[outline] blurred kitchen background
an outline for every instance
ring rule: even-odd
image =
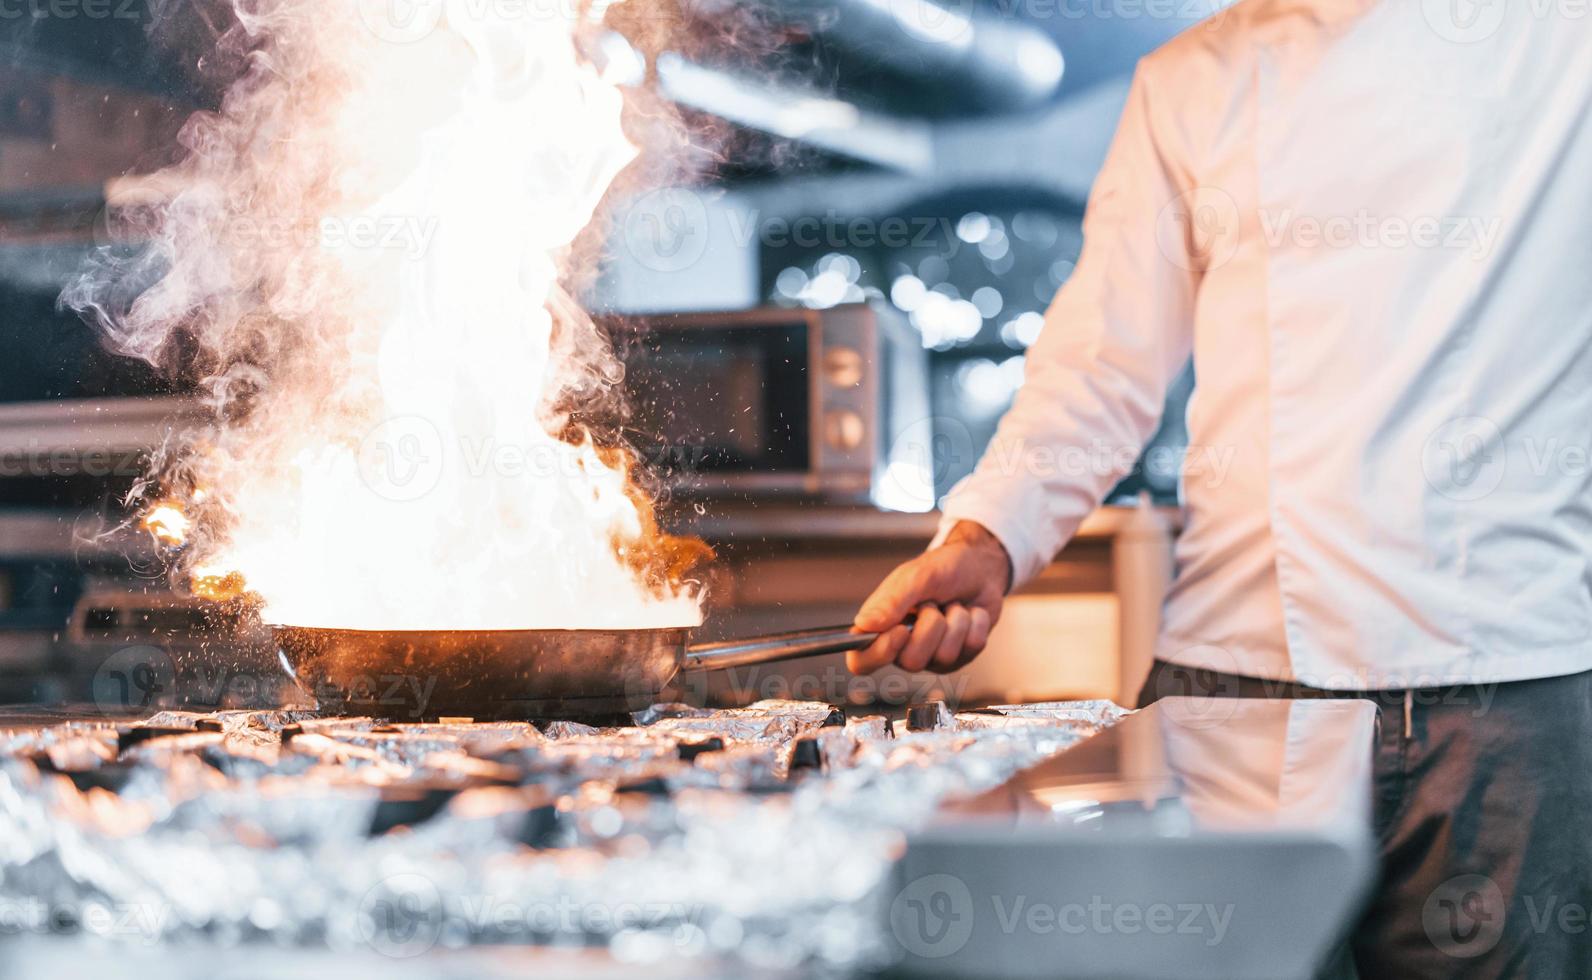
[[[631,354],[637,440],[665,472],[669,520],[718,547],[709,632],[723,636],[844,620],[893,564],[922,549],[936,526],[932,506],[973,464],[1021,382],[1024,355],[1079,254],[1083,205],[1114,128],[1136,59],[1213,12],[1212,2],[1099,4],[1059,0],[681,0],[670,15],[734,38],[737,18],[755,18],[757,37],[778,37],[778,48],[700,42],[643,56],[616,34],[600,57],[635,60],[637,79],[716,134],[721,158],[693,179],[619,203],[604,266],[590,298]],[[229,26],[227,5],[199,0],[62,0],[0,6],[0,699],[243,704],[281,694],[274,654],[259,633],[196,606],[172,589],[148,535],[128,528],[125,501],[148,451],[190,411],[181,384],[103,352],[92,330],[56,306],[61,288],[105,237],[105,209],[120,183],[178,159],[177,131],[192,111],[216,107],[234,68],[205,55],[206,43]],[[1133,695],[1168,574],[1178,481],[1175,451],[1140,465],[1052,569],[1016,597],[985,658],[955,678],[848,678],[839,661],[716,678],[706,695],[729,701],[781,695],[898,702],[940,693],[965,702]],[[1188,377],[1178,386],[1157,446],[1178,448]]]

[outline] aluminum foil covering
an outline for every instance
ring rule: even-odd
[[[772,700],[729,711],[660,704],[620,729],[572,724],[387,724],[378,719],[320,718],[306,712],[164,712],[136,724],[84,721],[0,733],[0,900],[7,932],[68,932],[105,943],[263,943],[411,957],[435,948],[498,943],[602,947],[623,962],[732,957],[752,968],[868,969],[889,963],[880,890],[907,833],[927,822],[945,799],[982,791],[1119,718],[1125,712],[1108,702],[1032,705],[963,713],[920,711],[935,727],[916,731],[880,717],[845,718],[824,704]]]

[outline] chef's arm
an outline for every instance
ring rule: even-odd
[[[852,670],[867,671],[894,661],[907,669],[954,670],[981,650],[1007,591],[1039,573],[1128,471],[1161,420],[1168,386],[1190,357],[1194,298],[1200,269],[1195,234],[1194,194],[1183,168],[1171,162],[1157,135],[1176,121],[1157,118],[1142,72],[1135,78],[1115,140],[1093,191],[1084,223],[1085,246],[1073,275],[1047,312],[1045,329],[1026,357],[1025,382],[973,474],[947,496],[941,532],[927,553],[893,572],[864,605],[856,620],[857,629],[884,634],[868,650],[851,655]],[[915,611],[917,620],[910,631],[900,624]]]

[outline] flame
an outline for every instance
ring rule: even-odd
[[[624,455],[571,423],[570,412],[610,398],[622,371],[606,342],[565,288],[581,271],[578,242],[615,179],[638,155],[621,125],[624,94],[581,54],[596,11],[562,0],[487,5],[466,0],[417,2],[401,33],[383,29],[390,0],[249,0],[236,6],[251,66],[217,113],[196,116],[183,131],[190,156],[162,179],[181,190],[143,220],[156,245],[141,261],[163,273],[157,284],[120,309],[107,296],[108,276],[93,277],[66,300],[98,314],[121,350],[158,361],[182,344],[207,373],[206,390],[218,421],[168,478],[206,490],[187,510],[162,502],[144,520],[162,541],[190,544],[194,591],[216,596],[253,592],[267,621],[307,626],[379,629],[645,628],[700,623],[700,590],[687,577],[704,552],[662,536]]]
[[[143,525],[157,541],[168,546],[179,547],[186,543],[191,526],[191,522],[179,503],[168,501],[162,501],[150,508],[144,515]]]

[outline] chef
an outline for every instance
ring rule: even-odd
[[[1383,707],[1376,751],[1375,817],[1383,851],[1382,882],[1351,944],[1361,977],[1592,977],[1592,460],[1592,16],[1556,3],[1340,0],[1249,0],[1182,35],[1141,63],[1085,219],[1086,249],[1027,358],[1026,381],[977,470],[944,500],[944,527],[928,552],[894,571],[863,606],[855,626],[884,634],[851,667],[953,670],[980,653],[1009,591],[1039,573],[1124,473],[1054,465],[1063,448],[1100,445],[1136,451],[1158,426],[1167,387],[1192,355],[1197,381],[1187,418],[1192,447],[1231,459],[1221,474],[1184,474],[1185,520],[1153,670],[1141,697],[1370,697]]]

